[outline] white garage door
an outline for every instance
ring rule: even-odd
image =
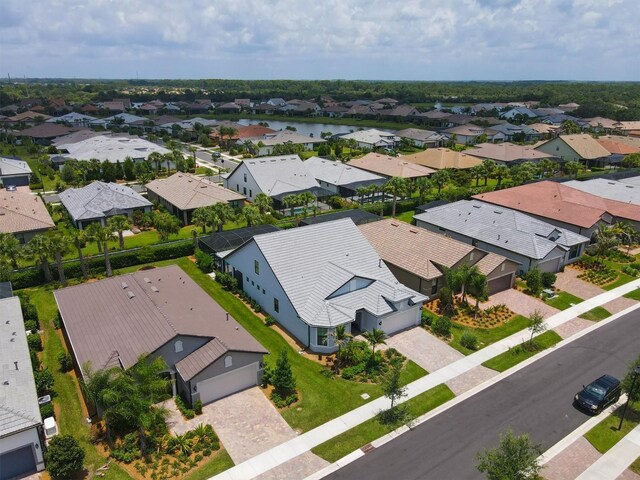
[[[552,259],[541,262],[538,265],[539,270],[542,272],[555,272],[559,271],[559,267],[561,259],[561,257],[557,257]]]
[[[257,374],[259,365],[257,362],[251,364],[197,383],[197,390],[200,394],[200,399],[204,405],[218,399],[248,388],[257,384]]]
[[[398,312],[391,316],[383,318],[381,328],[385,333],[389,334],[415,326],[418,322],[418,312],[420,311],[415,308],[411,308],[411,309]]]

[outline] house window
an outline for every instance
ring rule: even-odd
[[[431,293],[432,295],[436,294],[436,293],[438,289],[438,281],[436,278],[432,283]]]
[[[236,187],[237,192],[239,192],[239,184],[237,184]]]
[[[251,188],[249,191],[249,197],[253,197]]]
[[[256,275],[259,275],[260,271],[259,265],[259,261],[258,260],[254,260],[254,270]]]
[[[247,175],[245,172],[243,176],[244,177],[244,181],[246,184],[247,180]]]
[[[259,292],[261,289],[259,285],[260,284],[256,284],[256,287]]]
[[[440,227],[438,227],[439,231],[445,232],[446,230],[444,228]]]
[[[179,353],[183,351],[183,342],[179,340],[174,343],[175,353]]]
[[[226,356],[224,360],[225,366],[227,368],[231,367],[232,365],[232,357],[230,356]]]
[[[328,344],[328,328],[317,328],[317,345],[322,346],[327,346]]]
[[[255,286],[255,284],[253,280],[251,282],[252,287],[253,286]]]
[[[263,287],[262,292],[264,294],[266,294],[265,290]]]
[[[473,247],[477,246],[477,239],[472,239],[472,243],[471,241]]]
[[[276,298],[274,298],[274,310],[275,312],[279,312],[279,300]]]
[[[469,258],[470,261],[473,261],[474,257],[474,252],[471,252]]]
[[[247,191],[246,187],[243,187],[243,195],[245,195],[246,197]]]

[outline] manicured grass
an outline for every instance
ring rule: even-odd
[[[413,215],[414,217],[415,213],[413,210],[409,210],[411,211],[404,212],[396,215],[395,219],[411,224],[413,220]],[[390,218],[392,217],[387,217]]]
[[[327,368],[298,354],[277,331],[267,327],[236,297],[223,289],[220,285],[201,272],[192,262],[185,258],[153,264],[159,266],[178,264],[188,274],[271,353],[265,357],[266,364],[273,365],[280,351],[284,349],[288,350],[291,364],[301,398],[297,403],[281,412],[286,421],[295,429],[306,431],[360,406],[367,402],[359,396],[366,392],[373,399],[382,395],[381,385],[351,382],[338,377],[332,378],[326,376]],[[407,384],[428,373],[410,360],[401,377],[402,384]],[[140,265],[117,272],[122,273],[138,270]]]
[[[595,307],[595,308],[579,316],[581,318],[597,322],[598,321],[602,320],[611,316],[611,313],[602,307]]]
[[[631,281],[637,279],[621,272],[618,272],[619,276],[618,279],[611,283],[602,287],[605,290],[611,290],[627,283]]]
[[[629,467],[629,469],[638,475],[640,475],[640,457],[638,457]]]
[[[564,291],[557,291],[555,297],[550,299],[545,300],[545,303],[557,309],[562,310],[568,309],[572,306],[582,302],[582,299]]]
[[[635,290],[634,290],[624,295],[625,298],[629,298],[635,300],[640,301],[640,288]]]
[[[477,337],[479,349],[487,346],[526,328],[529,322],[526,317],[519,315],[513,318],[507,323],[499,327],[489,329],[483,328],[474,328],[462,325],[454,322],[451,330],[452,338],[449,345],[465,355],[475,352],[459,344],[462,335],[465,331],[473,334]]]
[[[212,460],[206,463],[199,469],[183,477],[184,480],[205,480],[218,474],[234,466],[234,462],[224,448],[217,452]]]
[[[42,358],[43,364],[53,373],[55,381],[54,385],[55,395],[53,401],[58,408],[59,413],[56,419],[61,433],[73,435],[85,451],[85,467],[92,472],[107,463],[107,459],[98,452],[95,446],[91,441],[89,428],[85,420],[78,393],[78,387],[74,376],[59,371],[58,355],[66,350],[53,325],[53,319],[57,313],[57,308],[52,293],[52,287],[46,286],[35,289],[26,289],[37,309],[44,335],[44,348]],[[104,478],[117,480],[130,478],[128,474],[114,463],[106,470]]]
[[[601,453],[605,453],[640,423],[640,405],[635,404],[630,404],[626,412],[625,418],[622,429],[618,432],[618,427],[622,412],[622,408],[618,408],[615,412],[585,434],[585,438]]]
[[[554,345],[563,339],[554,331],[548,331],[533,339],[538,346],[538,350],[532,351],[523,348],[510,350],[499,355],[483,363],[483,366],[490,368],[499,372],[502,372],[533,356],[541,351]]]
[[[373,418],[353,428],[312,449],[312,452],[331,463],[336,461],[353,451],[379,438],[398,427],[381,424],[377,418]],[[452,391],[446,385],[441,384],[405,402],[410,417],[418,417],[439,406],[455,397]]]

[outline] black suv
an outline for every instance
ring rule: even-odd
[[[610,375],[604,375],[586,386],[583,386],[583,389],[575,395],[574,402],[576,405],[591,413],[598,414],[608,406],[617,402],[621,394],[621,384],[618,379]]]

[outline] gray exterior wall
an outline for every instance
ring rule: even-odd
[[[225,187],[231,190],[246,196],[248,200],[252,202],[258,193],[264,193],[268,195],[268,192],[262,192],[245,164],[241,164],[235,170],[224,182]],[[247,178],[246,183],[244,180],[245,173]]]
[[[175,364],[202,346],[210,340],[209,338],[179,335],[155,351],[152,355],[159,355],[164,359],[170,369],[175,369]],[[175,351],[175,345],[176,341],[182,341],[183,350],[177,354]]]
[[[21,186],[28,186],[29,184],[30,177],[29,173],[24,175],[6,176],[0,176],[0,187],[8,185]]]

